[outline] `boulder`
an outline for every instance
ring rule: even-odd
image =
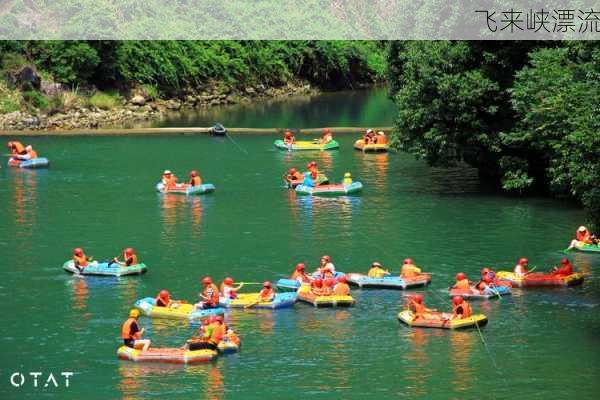
[[[39,90],[41,85],[41,79],[34,68],[30,66],[24,66],[19,69],[15,71],[9,73],[7,78],[10,83],[15,86],[22,90]]]
[[[137,106],[142,106],[146,104],[146,100],[144,97],[144,96],[138,94],[131,98],[129,102],[130,102],[130,104]]]
[[[246,87],[245,90],[246,94],[250,95],[254,95],[256,92],[256,90],[254,88],[250,87]]]
[[[58,83],[49,81],[47,82],[42,82],[40,88],[41,92],[49,96],[55,96],[69,90],[68,87],[60,83]]]
[[[169,100],[166,105],[166,107],[170,110],[177,110],[181,108],[181,102],[177,100]]]

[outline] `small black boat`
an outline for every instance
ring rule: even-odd
[[[222,124],[218,123],[215,124],[215,125],[210,128],[209,132],[214,135],[222,136],[227,134],[227,130]]]

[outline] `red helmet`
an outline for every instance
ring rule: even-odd
[[[83,249],[81,248],[75,248],[73,252],[74,254],[74,255],[78,256],[82,256],[83,254]]]
[[[527,265],[528,263],[528,259],[526,258],[520,258],[518,262],[519,265],[524,266],[522,265]]]
[[[419,304],[423,302],[423,295],[419,294],[416,294],[412,296],[412,300]]]
[[[134,254],[134,249],[130,247],[129,247],[125,249],[124,253],[128,255],[130,255]]]
[[[452,300],[453,304],[458,305],[462,303],[463,302],[463,298],[460,296],[454,296]]]
[[[306,168],[310,170],[313,166],[313,162],[309,162],[306,167]]]
[[[561,264],[563,265],[567,265],[571,263],[570,262],[568,258],[564,258],[561,260]]]
[[[305,264],[303,263],[298,263],[296,266],[296,271],[304,271],[305,269]]]
[[[209,285],[213,283],[211,278],[209,277],[205,277],[202,279],[202,283],[205,285]]]
[[[271,287],[271,283],[270,281],[266,281],[264,282],[263,283],[263,287],[269,288]]]
[[[224,279],[224,283],[227,285],[232,285],[234,284],[234,280],[232,278],[228,277],[227,277]]]
[[[194,177],[198,176],[198,172],[196,170],[192,170],[190,173],[191,178],[192,177]]]
[[[405,258],[407,259],[404,259],[403,264],[413,264],[413,260],[409,258]]]
[[[483,268],[481,271],[481,275],[487,275],[490,271],[490,269],[486,267],[487,268]]]
[[[321,279],[315,279],[314,282],[313,281],[315,287],[321,288],[323,285],[323,280]]]
[[[337,279],[339,281],[337,282],[347,283],[347,277],[344,275],[342,276]]]
[[[334,286],[336,280],[329,278],[323,281],[324,286],[326,287],[330,287]]]
[[[326,133],[331,133],[331,132],[330,128],[324,128],[323,131],[323,133],[328,134]]]
[[[458,281],[466,279],[466,275],[462,272],[459,272],[456,276],[456,280]]]
[[[168,299],[169,297],[169,292],[166,290],[161,290],[159,294],[159,297],[162,299]]]

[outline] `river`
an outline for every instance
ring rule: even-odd
[[[2,398],[171,399],[284,399],[308,397],[318,399],[409,398],[437,399],[456,398],[595,398],[600,388],[599,281],[592,276],[578,289],[517,290],[508,298],[473,303],[475,310],[486,314],[490,321],[480,336],[477,330],[455,332],[406,328],[395,319],[407,295],[399,291],[353,291],[358,305],[349,309],[315,309],[304,304],[274,312],[252,310],[232,312],[226,317],[242,337],[242,351],[205,365],[183,366],[136,364],[117,360],[120,327],[134,301],[167,288],[174,297],[195,300],[202,275],[255,282],[287,276],[298,261],[313,268],[322,254],[330,254],[339,271],[363,273],[374,259],[397,272],[402,259],[410,257],[434,278],[424,293],[428,306],[448,310],[451,305],[445,291],[459,270],[474,279],[481,267],[510,268],[523,255],[541,271],[559,263],[564,249],[585,214],[573,205],[550,199],[507,197],[481,182],[472,168],[434,169],[404,153],[371,155],[352,150],[353,135],[339,135],[340,151],[306,154],[279,152],[273,147],[274,135],[233,135],[233,142],[225,138],[180,135],[138,137],[23,137],[52,161],[50,170],[0,169],[0,260],[0,296],[7,308],[2,320],[0,393]],[[227,126],[257,127],[390,126],[394,120],[393,106],[382,89],[218,108],[165,121],[161,125],[208,125],[218,120]],[[303,168],[312,158],[335,181],[348,171],[365,186],[362,196],[327,199],[300,198],[282,187],[281,174],[291,166]],[[150,270],[145,276],[125,278],[74,278],[60,267],[78,245],[100,260],[114,256],[124,247],[133,246]],[[198,169],[204,180],[218,187],[212,195],[189,198],[156,194],[153,187],[166,167],[183,178],[190,169]],[[178,346],[197,329],[187,323],[140,318],[155,346]],[[29,375],[21,388],[10,385],[11,373],[74,371],[69,387],[34,387]],[[577,268],[590,273],[600,258],[578,253],[572,257]]]

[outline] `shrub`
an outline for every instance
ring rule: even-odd
[[[89,103],[90,105],[100,109],[109,110],[114,108],[118,106],[122,103],[122,98],[119,94],[115,93],[101,92],[97,92],[89,98]]]

